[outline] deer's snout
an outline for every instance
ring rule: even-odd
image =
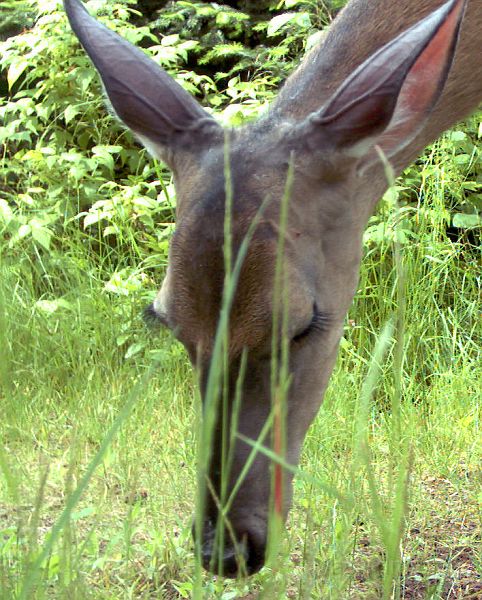
[[[238,527],[231,525],[221,536],[215,525],[211,520],[207,520],[204,524],[202,536],[201,556],[203,567],[210,572],[226,577],[235,578],[239,576],[253,574],[260,570],[264,564],[266,549],[266,525],[255,522],[240,523]],[[195,530],[193,526],[193,536],[195,537]]]

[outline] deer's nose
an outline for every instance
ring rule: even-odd
[[[226,577],[235,578],[239,576],[253,574],[261,569],[264,563],[266,546],[265,541],[261,539],[254,533],[245,532],[238,534],[232,530],[224,533],[224,539],[220,540],[219,531],[216,535],[216,528],[210,521],[204,525],[201,555],[203,567],[210,572]]]

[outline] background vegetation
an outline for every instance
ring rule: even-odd
[[[0,598],[190,598],[197,584],[190,538],[190,517],[195,493],[196,385],[183,350],[165,334],[149,336],[139,316],[161,282],[174,223],[175,200],[169,171],[149,158],[105,110],[96,73],[71,33],[58,0],[0,1],[1,68],[0,95],[0,354]],[[479,263],[482,164],[480,117],[475,116],[434,144],[385,197],[368,227],[359,293],[349,316],[338,364],[323,408],[307,439],[302,468],[353,500],[345,505],[308,477],[297,478],[295,504],[279,566],[268,568],[248,582],[227,583],[205,576],[200,585],[205,598],[383,598],[480,598],[482,489],[481,485]],[[144,48],[224,122],[237,125],[258,114],[343,2],[288,0],[225,3],[90,0],[89,5],[123,36]],[[407,300],[401,407],[394,423],[393,402],[398,385],[392,368],[395,352],[392,340],[379,335],[399,304],[392,247],[398,230],[406,278]],[[369,394],[366,381],[378,337],[387,357]],[[359,423],[365,432],[369,456],[357,444]],[[393,428],[403,432],[394,446]]]

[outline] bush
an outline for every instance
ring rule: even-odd
[[[157,265],[165,263],[169,236],[172,229],[175,202],[169,172],[161,165],[149,159],[132,138],[105,109],[98,79],[90,62],[71,32],[59,0],[26,0],[16,6],[16,16],[37,14],[34,27],[1,43],[1,64],[8,86],[8,93],[0,98],[0,140],[3,150],[0,166],[0,222],[9,253],[15,256],[19,251],[50,253],[66,249],[73,231],[81,235],[94,259],[104,243],[113,262],[126,262],[128,255]],[[150,24],[138,25],[143,16],[134,9],[134,0],[92,2],[90,8],[99,8],[99,16],[129,41],[147,48],[152,57],[224,121],[236,125],[260,112],[308,46],[316,41],[317,33],[332,17],[315,2],[298,0],[262,3],[248,13],[248,3],[235,3],[220,10],[211,3],[180,1],[166,3]],[[445,219],[454,232],[471,232],[480,222],[482,199],[480,188],[482,168],[478,146],[478,119],[472,118],[466,126],[448,134],[427,153],[436,177],[442,168],[448,192]],[[409,206],[419,202],[423,184],[416,168],[410,166],[400,184],[400,201]],[[369,246],[379,242],[383,213],[373,218],[365,240]],[[406,211],[407,240],[414,229],[414,211]],[[12,12],[12,2],[2,2],[0,6]]]

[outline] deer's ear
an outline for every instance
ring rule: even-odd
[[[219,134],[220,126],[194,99],[161,68],[141,51],[95,20],[87,11],[80,0],[64,0],[64,5],[72,28],[100,74],[105,90],[114,110],[117,115],[149,149],[165,158],[189,137],[191,144],[195,146],[196,136],[205,143],[211,135]],[[184,136],[187,131],[190,135]]]
[[[466,0],[451,0],[445,4],[391,42],[383,47],[362,64],[340,87],[321,110],[311,115],[302,125],[304,138],[322,136],[340,152],[358,159],[365,156],[377,143],[388,157],[393,156],[413,139],[423,126],[442,91],[453,59],[459,30],[464,11]],[[312,148],[316,141],[308,139]]]

